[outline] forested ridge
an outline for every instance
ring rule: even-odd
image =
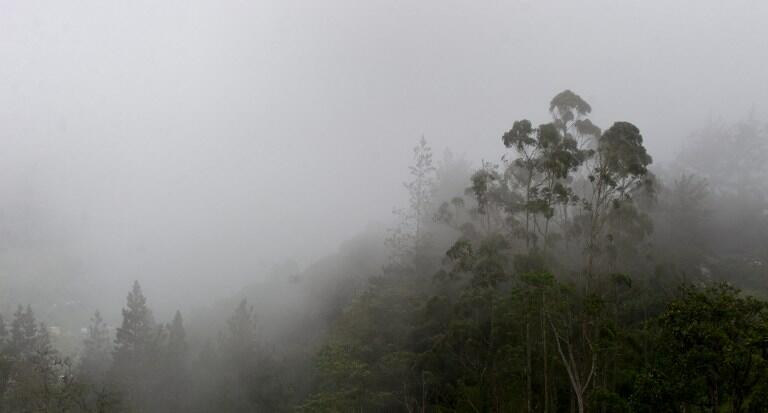
[[[398,224],[383,231],[372,227],[340,247],[338,252],[301,270],[288,262],[266,280],[244,287],[241,293],[187,317],[178,312],[169,320],[157,320],[152,311],[153,297],[144,296],[139,280],[130,287],[119,324],[112,326],[96,311],[76,353],[56,348],[57,330],[39,322],[30,305],[0,317],[0,412],[705,412],[768,412],[768,180],[768,127],[751,116],[733,125],[713,122],[694,132],[674,163],[656,167],[644,144],[642,130],[630,121],[617,121],[604,128],[591,121],[592,106],[568,89],[554,96],[539,120],[518,119],[499,135],[499,158],[476,165],[449,152],[438,159],[423,136],[414,147],[409,180],[404,186],[409,202],[393,211]]]

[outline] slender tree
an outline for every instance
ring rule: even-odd
[[[83,348],[79,366],[80,374],[89,380],[98,383],[102,382],[111,362],[111,348],[108,328],[97,310],[91,319],[91,323],[87,329],[87,335],[83,342]]]
[[[254,314],[253,307],[248,305],[247,299],[242,299],[231,316],[227,321],[227,328],[221,335],[220,339],[222,362],[224,370],[221,386],[225,391],[219,395],[221,405],[226,406],[229,411],[238,412],[252,411],[257,408],[251,396],[254,390],[251,386],[253,374],[257,368],[256,337],[254,325]]]
[[[166,382],[164,383],[166,387],[167,410],[170,412],[180,412],[185,411],[186,398],[190,396],[186,393],[189,385],[187,366],[188,347],[186,339],[186,333],[183,324],[183,320],[180,312],[176,311],[172,323],[167,327],[168,333],[168,337],[166,351]]]
[[[594,273],[594,261],[601,248],[608,215],[611,209],[621,208],[623,203],[629,202],[637,191],[651,188],[652,180],[648,179],[648,165],[653,161],[643,145],[643,138],[638,128],[629,122],[616,122],[602,134],[598,142],[597,150],[589,172],[588,178],[591,188],[589,196],[582,202],[588,217],[589,226],[587,238],[586,255],[587,292],[589,289],[589,283]]]
[[[2,350],[5,344],[7,337],[8,332],[7,329],[5,322],[1,314],[0,315],[0,351]]]
[[[127,297],[126,306],[122,311],[123,319],[121,326],[117,329],[113,355],[113,362],[110,372],[110,377],[117,385],[129,405],[146,408],[153,400],[154,387],[153,379],[157,377],[154,370],[157,366],[155,362],[158,353],[157,342],[159,337],[158,328],[155,324],[138,281],[135,281],[132,288]]]
[[[392,260],[398,264],[405,264],[409,257],[413,255],[415,251],[424,244],[426,238],[425,227],[431,217],[434,189],[436,177],[436,169],[433,163],[432,150],[423,135],[413,150],[413,164],[409,167],[411,179],[404,184],[409,196],[409,205],[407,209],[395,209],[394,213],[399,219],[397,226],[391,230],[387,242],[392,251]]]

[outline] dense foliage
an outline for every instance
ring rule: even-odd
[[[190,329],[178,311],[170,323],[157,322],[137,281],[127,296],[120,326],[113,330],[97,311],[84,335],[81,352],[71,361],[53,348],[48,326],[38,323],[31,308],[19,307],[10,320],[0,319],[0,412],[397,412],[760,412],[768,410],[768,304],[764,300],[768,235],[765,181],[757,154],[768,156],[765,128],[752,119],[730,129],[718,125],[697,133],[675,168],[654,170],[639,127],[622,120],[603,130],[590,121],[591,105],[568,89],[552,98],[547,123],[518,120],[501,137],[499,163],[485,162],[475,171],[449,154],[438,164],[424,137],[417,144],[408,182],[409,206],[396,210],[397,224],[385,234],[364,235],[342,247],[340,252],[301,271],[288,264],[266,282],[245,288],[242,295],[221,303]],[[710,148],[720,146],[714,159]]]

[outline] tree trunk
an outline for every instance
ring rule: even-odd
[[[579,393],[576,393],[576,399],[577,409],[578,413],[585,413],[585,407],[583,398],[583,394]]]
[[[526,411],[529,413],[532,411],[532,370],[530,334],[530,329],[528,317],[526,316],[525,326],[526,348]]]
[[[543,413],[549,413],[549,402],[548,363],[547,338],[545,320],[545,308],[546,304],[544,291],[542,288],[542,292],[541,323],[542,343],[543,365],[543,394],[544,392]]]

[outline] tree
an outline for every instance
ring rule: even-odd
[[[180,312],[176,311],[173,321],[168,327],[169,332],[168,347],[168,355],[173,365],[179,368],[183,368],[187,352],[186,333],[183,324],[183,320]]]
[[[768,192],[765,181],[768,176],[768,166],[764,161],[768,153],[768,125],[755,119],[752,113],[734,124],[727,124],[710,121],[701,129],[694,132],[676,160],[687,169],[706,179],[714,191],[723,195],[765,202]]]
[[[9,345],[9,353],[18,359],[26,359],[34,355],[39,350],[45,350],[49,345],[46,332],[42,331],[38,325],[30,305],[25,308],[19,304],[15,313],[11,326]]]
[[[600,351],[598,343],[599,336],[604,324],[604,303],[601,298],[593,294],[583,295],[577,290],[567,285],[561,284],[554,290],[558,293],[550,302],[552,306],[547,315],[547,320],[550,325],[557,352],[566,371],[578,412],[583,413],[587,411],[587,392],[593,384],[598,367]]]
[[[670,257],[683,274],[701,275],[701,265],[704,255],[712,253],[706,231],[711,213],[708,203],[711,193],[707,180],[691,174],[682,174],[679,178],[675,179],[671,186],[660,193],[660,203],[662,207],[665,231],[661,231],[658,238],[663,246],[662,250]]]
[[[186,333],[183,324],[183,320],[180,312],[176,311],[172,323],[167,327],[168,333],[167,345],[165,351],[165,394],[167,402],[167,411],[172,412],[176,412],[187,411],[184,407],[186,401],[188,385],[187,359],[188,347],[186,340]]]
[[[315,366],[322,379],[318,389],[310,397],[305,403],[300,406],[299,410],[309,412],[361,411],[365,408],[376,409],[376,404],[369,390],[370,385],[368,381],[371,377],[370,366],[351,352],[349,347],[333,343],[329,343],[321,348],[316,355]]]
[[[7,340],[8,332],[2,315],[0,315],[0,411],[3,411],[3,398],[7,388],[11,367],[11,360],[7,350]]]
[[[1,351],[4,347],[7,337],[8,332],[7,329],[5,322],[1,314],[0,315],[0,349]]]
[[[587,118],[592,109],[581,97],[567,89],[555,96],[550,103],[550,113],[553,121],[533,128],[531,122],[526,119],[514,122],[512,129],[502,135],[502,141],[507,148],[514,148],[519,157],[508,162],[505,176],[509,189],[518,189],[523,193],[524,231],[527,251],[537,247],[535,233],[540,234],[543,238],[544,249],[550,244],[550,224],[559,208],[562,218],[561,225],[565,230],[567,226],[567,208],[578,200],[570,186],[571,176],[594,151],[585,148],[588,139],[593,139],[600,134],[600,130]],[[543,225],[539,225],[538,217],[545,219]],[[508,212],[514,212],[517,208],[507,207]]]
[[[237,363],[249,361],[255,349],[255,333],[253,308],[248,306],[247,299],[242,299],[232,315],[227,322],[228,330],[224,337],[224,341],[223,346],[226,352]]]
[[[257,336],[256,321],[253,307],[249,305],[246,299],[242,299],[227,322],[227,329],[220,335],[221,363],[223,373],[219,379],[221,391],[217,408],[235,412],[268,411],[284,411],[287,398],[280,373],[280,365],[271,352]]]
[[[409,167],[412,178],[410,182],[404,183],[409,193],[409,202],[412,213],[414,216],[414,227],[415,245],[418,246],[422,241],[424,223],[429,220],[429,213],[432,201],[433,189],[436,169],[433,165],[431,148],[423,136],[422,136],[418,144],[413,150],[414,153],[413,158],[414,164]]]
[[[155,401],[156,393],[155,381],[158,377],[156,370],[161,349],[159,343],[163,336],[161,328],[155,325],[151,312],[147,306],[146,301],[138,281],[135,281],[132,288],[127,297],[126,306],[122,311],[123,319],[121,326],[117,329],[113,355],[113,362],[110,372],[110,377],[122,393],[129,405],[145,409]]]
[[[98,310],[91,319],[91,323],[87,329],[87,335],[83,342],[83,348],[80,362],[79,371],[81,376],[88,380],[99,384],[103,383],[111,361],[111,351],[109,332]]]
[[[409,209],[395,209],[394,213],[398,216],[400,221],[396,227],[391,230],[387,242],[392,250],[392,257],[396,263],[403,264],[414,251],[424,244],[425,238],[425,226],[431,217],[431,212],[436,174],[436,169],[433,164],[432,150],[423,135],[413,150],[413,165],[409,166],[411,180],[404,183],[409,195]]]
[[[231,316],[227,321],[227,328],[220,338],[221,350],[225,371],[221,387],[225,392],[220,395],[221,399],[220,403],[230,411],[240,412],[251,411],[256,408],[251,397],[250,379],[253,371],[257,368],[255,364],[256,354],[256,340],[253,308],[249,306],[246,299],[242,299]]]
[[[428,310],[433,313],[443,302],[450,307],[445,311],[449,314],[441,328],[434,329],[434,336],[429,337],[430,347],[422,357],[429,373],[437,377],[431,400],[436,406],[461,411],[502,411],[520,405],[518,395],[503,390],[520,384],[516,377],[526,374],[518,357],[520,347],[525,344],[515,340],[524,330],[517,303],[518,297],[506,294],[511,276],[507,251],[510,243],[502,236],[496,233],[483,239],[476,245],[465,239],[460,239],[446,253],[449,270],[438,274],[438,280],[446,281],[456,289],[456,296],[436,297],[431,300]],[[526,400],[530,407],[530,395],[527,391]]]
[[[691,135],[675,163],[681,169],[676,174],[694,174],[707,182],[708,194],[705,204],[708,210],[705,220],[698,226],[698,234],[677,233],[678,238],[692,238],[696,241],[680,249],[694,261],[692,268],[685,268],[688,274],[714,280],[727,279],[737,283],[745,289],[764,289],[768,268],[768,216],[765,212],[765,206],[768,199],[768,163],[764,162],[768,154],[768,123],[756,120],[753,113],[744,119],[732,124],[709,122]],[[696,216],[699,211],[692,210],[690,216]]]
[[[585,272],[587,276],[587,291],[589,291],[589,282],[594,272],[594,260],[602,244],[608,215],[611,209],[625,208],[637,191],[650,189],[653,180],[648,179],[648,165],[653,161],[643,145],[643,139],[638,128],[627,122],[616,122],[599,137],[596,154],[590,165],[588,179],[592,190],[583,201],[583,207],[588,218],[588,229],[586,251],[587,259]]]
[[[497,226],[502,220],[500,216],[500,211],[504,211],[507,206],[503,201],[508,193],[502,185],[502,178],[498,171],[498,166],[485,161],[481,167],[470,176],[470,180],[471,186],[465,190],[465,194],[473,196],[477,207],[472,211],[474,215],[480,218],[482,222],[481,228],[483,228],[485,235],[489,235],[493,232],[497,230]]]
[[[677,297],[654,323],[658,331],[655,341],[656,349],[656,360],[640,375],[633,401],[639,411],[700,411],[717,412],[722,410],[730,412],[765,411],[768,403],[768,303],[741,294],[739,290],[723,282],[699,287],[688,285],[682,287]]]
[[[0,397],[0,406],[4,411],[15,412],[40,411],[64,411],[74,406],[82,386],[74,381],[69,360],[62,357],[52,348],[48,331],[43,323],[38,324],[30,305],[25,308],[19,305],[12,321],[10,342],[6,353],[4,382],[0,389],[4,390]]]
[[[530,249],[532,232],[531,227],[531,216],[533,211],[534,199],[537,188],[534,182],[535,174],[539,166],[539,155],[540,147],[538,138],[541,130],[534,130],[528,120],[515,121],[512,128],[502,136],[502,141],[507,148],[514,147],[520,157],[511,162],[507,169],[506,177],[513,177],[524,189],[523,209],[525,217],[524,221],[525,225],[524,234],[527,249]],[[515,211],[511,207],[508,211]]]
[[[524,327],[526,362],[525,367],[527,392],[527,411],[534,411],[535,399],[533,390],[534,384],[534,358],[541,359],[540,410],[546,413],[551,411],[552,402],[551,398],[552,380],[550,369],[549,331],[548,314],[550,298],[555,282],[554,276],[545,269],[545,263],[543,258],[539,253],[518,254],[514,258],[514,270],[518,282],[512,290],[514,300],[521,304],[520,313],[523,319]],[[532,336],[538,332],[538,340]],[[539,346],[535,348],[534,341],[538,342]],[[539,328],[531,328],[537,324]]]
[[[127,297],[126,306],[122,311],[123,319],[121,327],[117,329],[114,354],[116,363],[120,364],[132,360],[139,358],[147,349],[151,340],[151,333],[154,327],[154,322],[150,311],[146,305],[146,299],[143,294],[139,282],[135,281],[132,288]]]

